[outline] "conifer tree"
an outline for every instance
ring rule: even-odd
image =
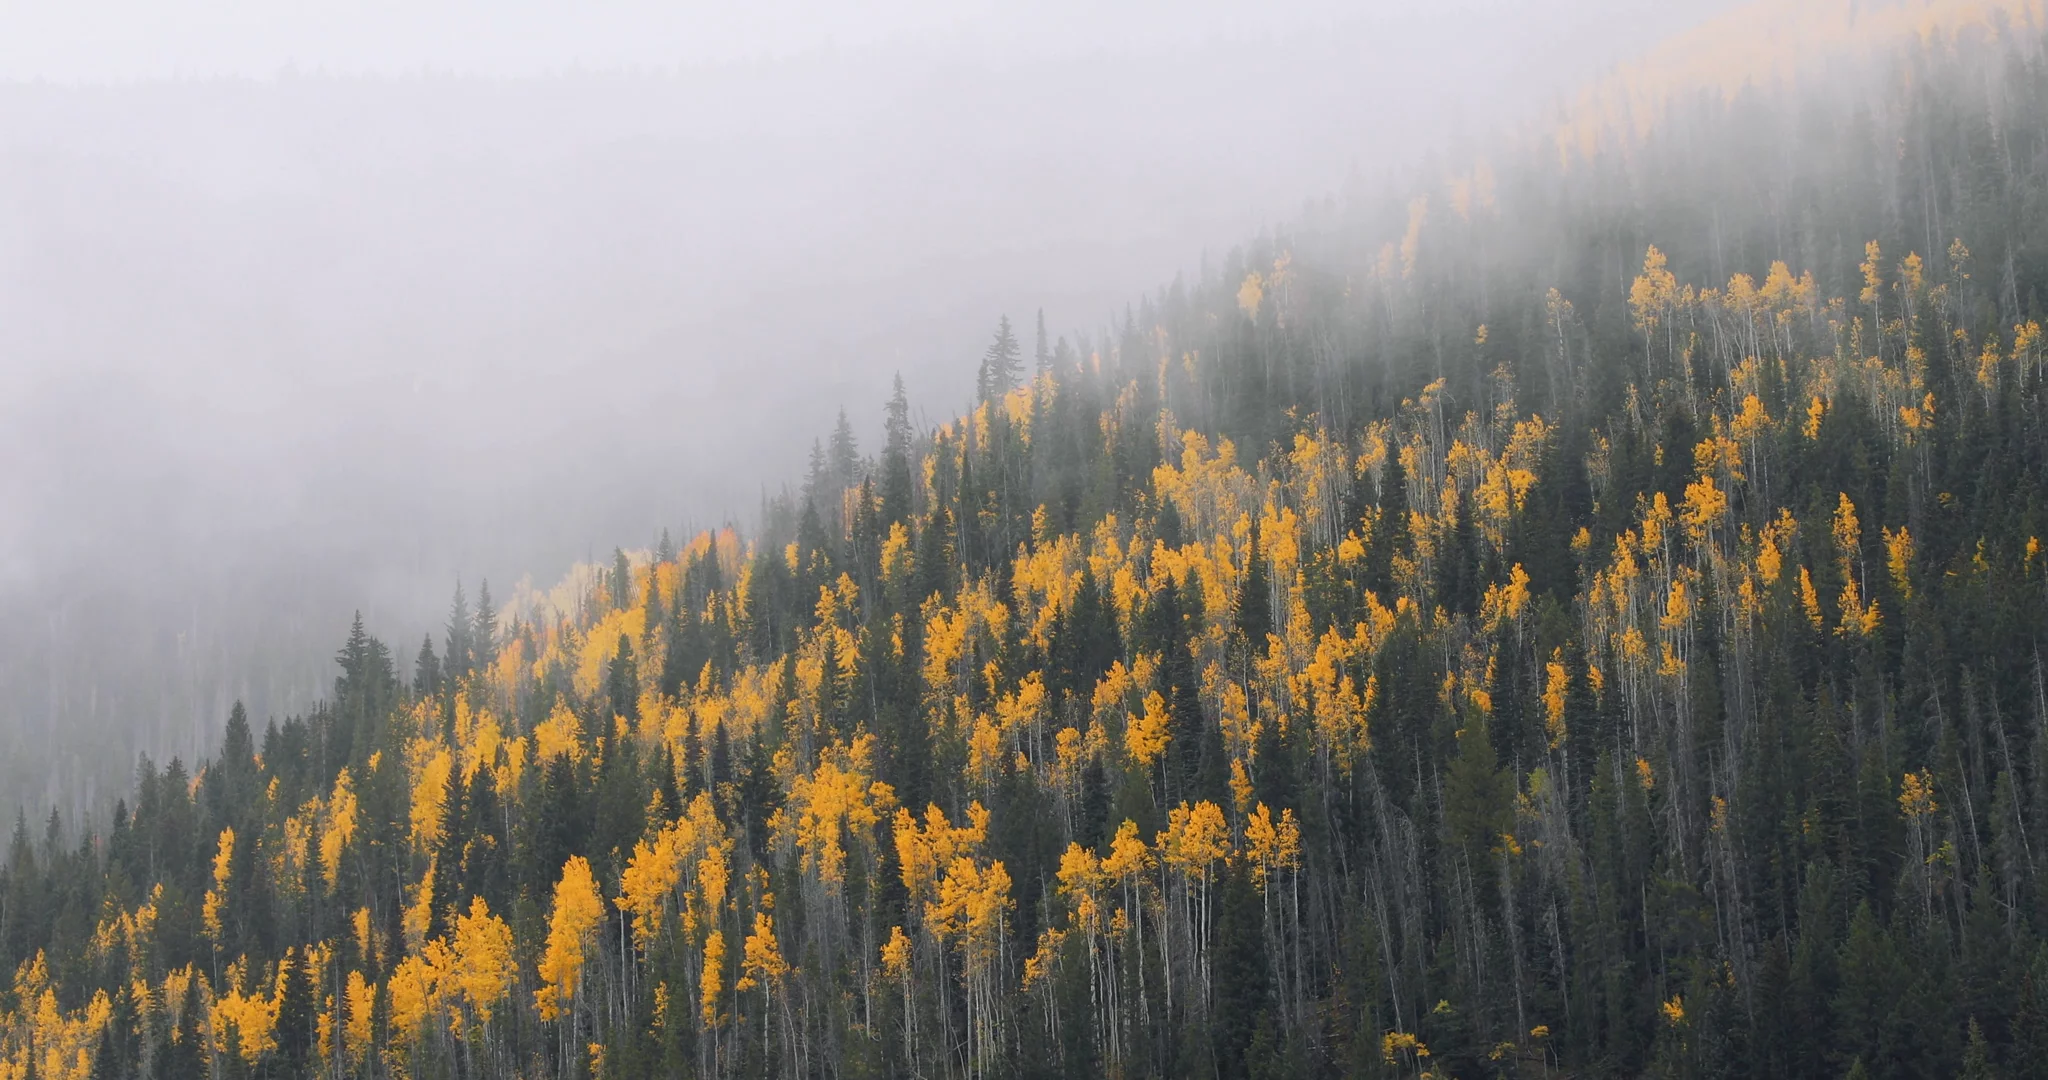
[[[1006,314],[1000,320],[992,341],[983,356],[977,377],[977,397],[984,402],[996,402],[1017,386],[1021,374],[1020,345]]]

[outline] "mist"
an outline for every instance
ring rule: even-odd
[[[632,7],[608,14],[459,5],[271,12],[132,4],[0,16],[0,497],[0,804],[97,803],[125,782],[134,754],[198,756],[237,698],[260,719],[308,709],[323,693],[353,611],[407,661],[457,585],[550,583],[572,563],[704,525],[753,523],[763,496],[800,476],[810,446],[843,408],[871,451],[894,373],[930,423],[957,412],[998,315],[1075,340],[1098,334],[1141,296],[1322,199],[1364,198],[1454,147],[1535,121],[1576,84],[1716,8],[1611,0],[1596,3],[1292,6],[1256,14],[1223,5],[1032,9],[902,4],[860,18],[794,3],[749,16]]]

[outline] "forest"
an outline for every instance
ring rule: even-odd
[[[1914,37],[1857,78],[1663,98],[1655,124],[1578,127],[1470,159],[1395,198],[1326,203],[1134,304],[1107,330],[1059,336],[1002,318],[980,362],[974,408],[920,429],[900,379],[873,450],[842,420],[750,533],[727,527],[627,551],[499,603],[458,586],[443,633],[395,645],[347,627],[329,700],[302,717],[231,716],[210,760],[147,760],[104,821],[15,820],[0,889],[0,1079],[322,1077],[1975,1077],[2048,1075],[2048,802],[2048,339],[2048,34],[2024,26]]]

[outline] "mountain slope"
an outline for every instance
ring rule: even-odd
[[[1093,341],[1000,328],[982,362],[978,408],[921,433],[900,394],[872,457],[845,428],[818,444],[803,490],[771,505],[757,537],[721,532],[616,558],[494,612],[457,597],[445,639],[397,654],[356,626],[328,705],[257,735],[238,712],[213,762],[150,767],[104,834],[16,831],[0,901],[0,962],[18,966],[0,1032],[6,1075],[787,1075],[1771,1075],[1921,1075],[2034,1066],[2046,1052],[2048,885],[2030,849],[2048,827],[2048,698],[2042,689],[2048,477],[2042,334],[2048,101],[2038,37],[1922,39],[1867,83],[1681,101],[1627,145],[1560,162],[1552,145],[1473,165],[1401,202],[1331,205],[1147,300]]]

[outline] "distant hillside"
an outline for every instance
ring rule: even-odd
[[[1771,95],[1789,93],[1833,79],[1867,86],[1870,74],[1909,42],[1928,44],[1964,39],[1979,47],[2038,51],[2040,34],[2048,25],[2048,4],[2034,0],[1758,0],[1711,18],[1695,29],[1676,36],[1588,87],[1567,105],[1552,134],[1560,151],[1584,155],[1650,134],[1673,106],[1704,96],[1726,102],[1746,91]]]

